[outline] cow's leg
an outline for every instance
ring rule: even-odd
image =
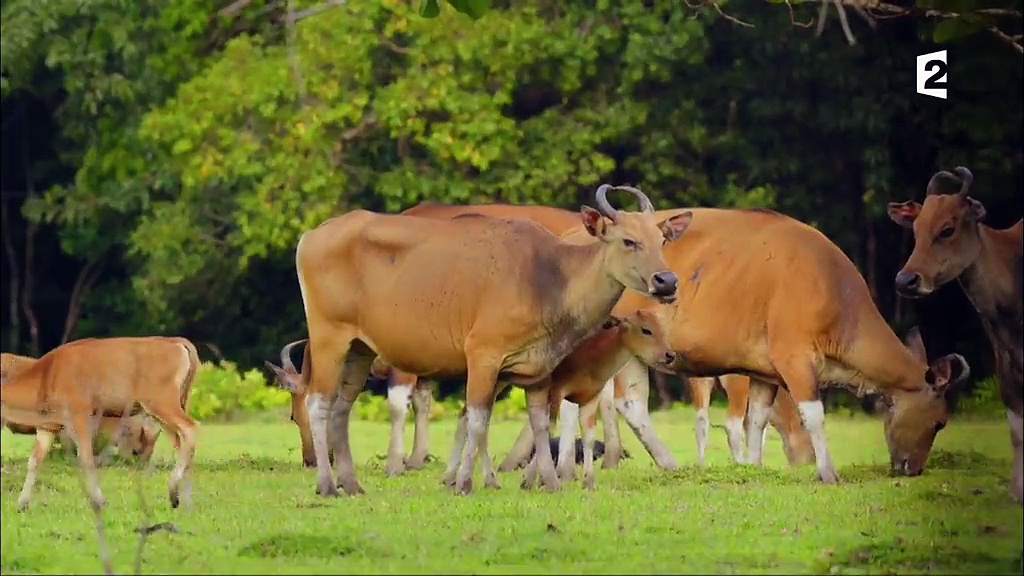
[[[824,428],[824,409],[819,394],[817,380],[813,370],[813,364],[809,356],[788,354],[779,359],[772,359],[776,370],[785,383],[797,406],[803,426],[809,434],[814,452],[818,478],[823,482],[830,484],[837,483],[840,479],[836,472],[828,451]]]
[[[190,473],[196,447],[196,438],[198,431],[198,423],[187,415],[181,407],[178,401],[174,399],[165,403],[153,402],[143,404],[143,408],[150,414],[159,421],[165,433],[171,438],[177,453],[176,465],[171,474],[168,485],[168,496],[172,508],[178,508],[182,501],[188,507],[191,498]]]
[[[69,425],[65,428],[73,438],[76,445],[79,464],[81,471],[85,476],[86,482],[86,489],[89,499],[94,511],[99,511],[107,504],[99,486],[92,441],[93,432],[88,411],[84,410],[72,411],[69,407],[67,417]]]
[[[317,470],[316,494],[327,497],[340,494],[332,477],[328,426],[331,414],[331,408],[338,396],[338,390],[346,359],[353,342],[353,334],[351,329],[330,327],[321,332],[315,331],[316,323],[310,323],[310,334],[306,353],[311,355],[311,373],[306,396],[306,405]],[[358,389],[354,395],[350,389],[347,396],[351,402],[358,395]],[[338,440],[334,434],[330,434],[330,444],[338,445]],[[334,461],[337,465],[341,455],[334,450]],[[297,424],[299,414],[294,414]],[[347,444],[347,430],[345,439]]]
[[[28,461],[26,478],[22,490],[18,499],[17,508],[19,512],[26,510],[30,502],[39,467],[45,459],[55,440],[56,436],[55,432],[37,428],[35,434],[35,439],[34,446]]]
[[[425,381],[418,381],[413,391],[412,398],[412,403],[415,414],[414,442],[412,453],[406,461],[406,468],[411,469],[420,469],[424,467],[429,451],[428,429],[432,391],[430,385]]]
[[[497,470],[505,472],[511,471],[525,464],[529,458],[534,445],[533,431],[528,418],[524,423],[521,432],[506,456],[500,464]]]
[[[618,413],[615,406],[615,389],[614,378],[606,383],[599,396],[599,411],[601,415],[605,447],[602,469],[617,468],[624,454],[619,427]]]
[[[763,458],[763,444],[765,432],[771,406],[778,391],[778,386],[755,380],[750,381],[748,404],[747,421],[747,463],[761,465]]]
[[[710,424],[709,417],[709,403],[715,381],[715,377],[689,377],[688,381],[692,402],[696,412],[695,431],[695,437],[698,455],[697,459],[699,465],[704,465]]]
[[[1007,413],[1010,426],[1013,455],[1010,492],[1012,497],[1017,504],[1024,504],[1024,460],[1024,454],[1021,453],[1024,448],[1024,421],[1021,414],[1016,412],[1011,409],[1007,409]]]
[[[391,429],[391,434],[388,449],[385,471],[386,476],[394,476],[402,474],[405,470],[404,427],[412,394],[413,386],[402,383],[393,383],[388,386],[387,392]]]
[[[648,368],[641,362],[634,358],[629,360],[615,378],[623,380],[624,396],[622,400],[616,400],[617,408],[658,466],[667,470],[673,470],[678,469],[679,465],[668,449],[657,436],[654,430],[648,409],[649,383]]]
[[[454,487],[458,470],[460,465],[467,439],[468,418],[465,404],[459,414],[454,435],[453,445],[442,481],[444,485]]]
[[[558,476],[565,481],[575,480],[575,440],[576,432],[579,421],[579,406],[563,398],[559,409],[560,431],[557,470]]]
[[[349,495],[361,494],[365,492],[356,478],[349,437],[349,424],[352,408],[369,375],[374,356],[362,343],[353,345],[344,362],[340,389],[331,409],[330,420],[333,435],[335,460],[334,465],[337,478],[337,487],[341,488]]]
[[[580,408],[580,420],[583,428],[582,432],[583,442],[583,488],[590,490],[595,489],[594,457],[594,443],[596,435],[597,413],[600,398],[596,397]]]
[[[456,475],[455,489],[458,493],[469,494],[472,490],[472,481],[476,459],[481,452],[486,454],[487,431],[498,385],[496,381],[499,363],[495,362],[486,354],[482,354],[478,351],[471,351],[471,347],[467,345],[467,357],[468,363],[466,393],[467,440],[461,464]]]
[[[798,410],[789,392],[784,389],[779,389],[774,403],[769,415],[769,422],[779,432],[788,463],[794,467],[815,462],[814,453],[809,434],[802,426]]]
[[[751,379],[747,376],[735,374],[729,374],[719,378],[728,398],[727,416],[725,426],[729,448],[734,462],[743,464],[746,460],[744,434],[744,422],[748,407]]]
[[[543,484],[548,491],[556,491],[560,489],[561,483],[555,470],[550,450],[549,435],[550,418],[549,413],[549,392],[550,382],[536,384],[526,390],[528,410],[535,441],[535,455],[537,471]],[[530,488],[524,476],[523,488]]]

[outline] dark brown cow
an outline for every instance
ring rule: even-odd
[[[468,494],[477,455],[486,458],[486,434],[498,378],[525,388],[536,439],[541,479],[550,491],[561,487],[549,453],[547,396],[551,370],[591,331],[602,323],[627,287],[666,302],[673,300],[677,280],[661,258],[663,244],[677,239],[689,223],[689,213],[676,213],[664,221],[654,220],[651,201],[638,190],[630,189],[641,201],[641,213],[613,209],[604,197],[612,187],[604,184],[597,192],[598,210],[583,206],[579,217],[593,243],[567,244],[536,224],[519,220],[501,220],[478,216],[436,220],[404,215],[381,215],[359,209],[329,220],[300,237],[296,251],[296,265],[308,327],[311,368],[296,379],[284,378],[292,392],[308,393],[309,417],[317,463],[317,494],[338,495],[328,462],[328,402],[333,402],[331,419],[338,484],[350,495],[363,492],[354,474],[347,427],[351,408],[365,382],[374,357],[400,370],[423,377],[466,374],[469,437],[455,489]],[[490,474],[485,483],[497,486],[496,477]]]
[[[1024,305],[1021,300],[1024,283],[1024,258],[1022,254],[1023,219],[1008,229],[997,230],[981,223],[986,211],[982,203],[967,194],[974,178],[967,168],[957,167],[954,171],[960,179],[960,190],[951,194],[939,192],[940,181],[955,179],[952,174],[942,171],[934,175],[928,183],[924,204],[911,201],[888,204],[889,217],[897,223],[913,231],[915,243],[912,253],[896,277],[896,289],[900,295],[910,298],[926,296],[940,286],[956,278],[979,314],[995,355],[997,376],[1002,401],[1007,409],[1013,453],[1011,493],[1016,502],[1024,502],[1024,457],[1022,451],[1024,432],[1024,354],[1022,350],[1024,335]]]

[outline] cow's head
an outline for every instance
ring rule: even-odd
[[[299,427],[303,465],[307,467],[316,467],[316,462],[306,401],[306,387],[301,374],[294,364],[291,359],[291,351],[293,347],[306,342],[306,338],[285,345],[281,351],[281,367],[277,366],[269,362],[265,362],[266,366],[271,369],[278,386],[290,392],[291,396],[291,412],[290,419]]]
[[[887,408],[884,419],[885,435],[890,455],[891,469],[894,474],[914,476],[922,473],[937,433],[945,427],[950,415],[950,402],[956,390],[969,376],[969,367],[965,359],[957,354],[949,354],[938,359],[930,365],[922,375],[922,388],[916,391],[896,391],[885,397]],[[905,345],[923,366],[927,366],[926,351],[919,331],[915,326],[906,334]]]
[[[581,207],[581,217],[586,231],[605,244],[607,265],[612,276],[625,287],[647,294],[664,303],[675,301],[678,278],[665,263],[662,252],[664,245],[678,238],[692,221],[692,212],[686,211],[659,222],[655,219],[653,206],[649,198],[638,189],[625,186],[614,187],[606,184],[599,187],[596,194],[597,209],[586,206]],[[613,189],[625,190],[635,195],[640,201],[640,212],[619,211],[611,206],[606,197],[608,191]]]
[[[981,250],[978,224],[986,214],[984,205],[967,195],[974,176],[967,168],[958,167],[954,170],[956,176],[945,171],[937,172],[928,183],[924,204],[911,201],[888,204],[888,216],[898,224],[913,230],[915,242],[912,253],[903,267],[896,276],[895,283],[898,294],[907,297],[918,297],[927,295],[943,284],[957,277],[976,260]],[[960,190],[952,194],[939,193],[938,188],[940,180],[952,180],[958,177],[960,181]]]
[[[129,425],[129,429],[121,441],[122,454],[127,453],[147,463],[151,457],[161,430],[159,425],[151,421],[148,417],[132,419]]]
[[[614,316],[606,324],[618,325],[623,332],[623,343],[626,349],[636,357],[647,365],[663,371],[669,371],[668,367],[675,361],[676,355],[670,348],[667,341],[667,335],[662,323],[654,312],[644,309],[640,309],[620,319]]]

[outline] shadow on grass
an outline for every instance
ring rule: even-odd
[[[815,567],[815,571],[821,573],[841,573],[845,571],[894,572],[900,573],[913,572],[928,572],[995,574],[1021,573],[1021,557],[999,557],[983,551],[966,549],[956,543],[945,540],[940,542],[910,541],[898,537],[894,539],[875,542],[828,555]]]

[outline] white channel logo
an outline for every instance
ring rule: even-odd
[[[918,94],[929,96],[942,99],[947,99],[947,49],[935,52],[916,56],[916,90]]]

